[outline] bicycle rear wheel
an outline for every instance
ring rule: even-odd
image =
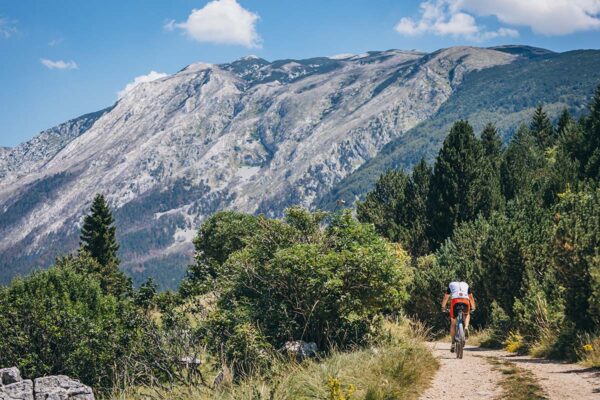
[[[457,327],[458,339],[456,345],[456,352],[457,358],[462,359],[463,357],[463,353],[466,340],[465,336],[464,327],[464,326],[461,322]]]

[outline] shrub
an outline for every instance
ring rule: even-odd
[[[485,347],[496,348],[500,348],[503,344],[510,325],[510,319],[504,310],[500,307],[496,301],[493,301],[491,305],[491,312],[488,337],[481,341],[481,345]]]
[[[371,225],[360,224],[347,213],[334,217],[327,228],[319,227],[324,215],[311,213],[299,208],[289,209],[284,222],[259,218],[260,229],[244,248],[232,254],[223,266],[223,273],[218,276],[216,285],[220,290],[218,308],[203,329],[209,343],[223,343],[225,355],[232,357],[231,342],[243,325],[243,332],[261,332],[259,336],[277,349],[290,340],[315,341],[320,349],[327,350],[333,346],[346,347],[365,343],[376,333],[380,314],[397,312],[407,298],[406,286],[410,278],[408,265],[410,258],[403,250],[379,237]]]
[[[8,287],[0,289],[0,330],[2,337],[0,344],[0,365],[17,365],[28,378],[52,374],[67,374],[97,388],[109,388],[113,383],[113,373],[123,356],[135,348],[136,338],[139,333],[136,327],[137,316],[131,302],[103,292],[98,281],[89,276],[76,273],[66,259],[60,267],[55,267],[43,272],[37,272],[26,278],[15,279]]]

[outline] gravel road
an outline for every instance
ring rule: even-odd
[[[485,357],[494,357],[514,363],[518,366],[530,370],[551,399],[600,400],[600,371],[583,367],[579,365],[539,359],[511,354],[503,351],[486,349],[473,346],[466,346],[463,360],[456,359],[454,354],[449,352],[450,343],[436,342],[429,344],[434,354],[439,360],[441,365],[428,390],[422,395],[420,399],[491,399],[500,398],[502,392],[498,384],[502,378],[501,373],[493,370]]]

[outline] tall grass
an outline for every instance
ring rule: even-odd
[[[346,352],[334,351],[324,359],[306,361],[301,364],[279,361],[269,376],[256,376],[234,384],[230,378],[217,389],[198,386],[176,386],[171,388],[151,387],[130,388],[113,396],[112,400],[148,400],[171,399],[190,400],[194,399],[229,400],[268,400],[314,399],[335,400],[366,399],[370,400],[417,399],[438,367],[438,363],[423,343],[426,332],[422,325],[415,323],[404,322],[400,323],[386,323],[385,330],[386,334],[371,347]]]

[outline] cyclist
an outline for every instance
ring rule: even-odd
[[[468,339],[468,331],[470,319],[470,311],[475,311],[475,301],[470,287],[466,282],[457,280],[450,283],[443,298],[441,305],[442,311],[445,312],[446,306],[449,298],[451,298],[450,311],[451,324],[450,335],[452,339],[452,343],[450,351],[453,353],[456,347],[455,338],[457,312],[456,308],[458,304],[463,304],[467,307],[464,316],[465,335]]]

